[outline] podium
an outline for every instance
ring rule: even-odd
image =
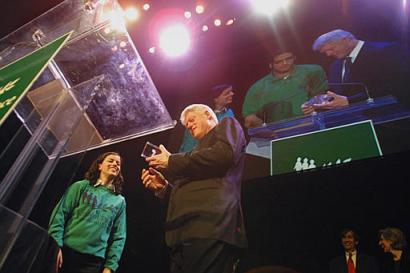
[[[367,101],[359,102],[346,107],[320,112],[267,124],[256,128],[251,128],[247,131],[251,139],[246,150],[248,154],[268,159],[271,159],[270,141],[283,138],[331,128],[367,120],[371,120],[374,125],[386,124],[392,122],[403,120],[410,118],[410,110],[402,107],[398,102],[396,98],[392,96],[385,96]]]
[[[60,159],[94,149],[172,128],[177,124],[171,118],[147,70],[126,29],[122,9],[116,0],[67,0],[0,40],[0,68],[12,63],[39,48],[72,31],[71,37],[32,84],[29,90],[0,129],[7,143],[3,143],[0,158],[2,162],[0,192],[0,215],[6,214],[14,217],[0,217],[0,228],[3,232],[0,236],[0,272],[8,272],[6,266],[13,257],[20,237],[28,227],[34,225],[28,218],[57,163]],[[26,196],[16,212],[10,209],[7,204],[16,188],[21,183],[25,184]],[[21,266],[22,270],[17,272],[36,272],[33,266]],[[31,258],[26,260],[27,265],[34,264],[35,256],[28,254]],[[32,69],[30,65],[26,69]]]

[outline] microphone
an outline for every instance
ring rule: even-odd
[[[260,118],[263,122],[261,126],[266,126],[266,125],[268,122],[268,117],[267,113],[270,112],[272,112],[272,108],[273,110],[278,104],[278,102],[271,102],[264,105],[261,110],[259,110],[256,114],[256,116]]]
[[[362,86],[365,92],[367,98],[366,101],[368,103],[373,103],[374,101],[375,100],[371,97],[367,87],[367,85],[362,82],[348,82],[346,83],[328,83],[329,86]]]

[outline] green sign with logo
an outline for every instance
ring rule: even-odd
[[[70,32],[44,46],[21,58],[11,63],[0,69],[0,126],[17,104],[24,96],[31,86],[46,67],[50,60],[55,56],[72,34],[72,32]]]
[[[346,163],[355,160],[363,159],[383,155],[371,120],[365,121],[337,127],[275,140],[271,141],[271,175],[300,171],[317,168]]]

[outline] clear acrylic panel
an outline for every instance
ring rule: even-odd
[[[58,246],[56,242],[48,236],[47,231],[31,221],[27,220],[21,215],[1,205],[0,206],[0,271],[9,273],[36,272],[55,272],[55,263],[54,258],[55,254],[58,250]]]
[[[70,39],[33,85],[31,90],[15,109],[17,115],[32,133],[40,122],[32,117],[42,118],[57,100],[61,91],[67,89],[72,98],[71,105],[66,105],[70,110],[63,111],[55,117],[51,132],[58,139],[59,131],[67,121],[66,117],[78,111],[83,113],[78,126],[66,148],[65,155],[90,149],[171,128],[175,125],[168,112],[126,29],[122,16],[122,10],[117,1],[111,0],[90,1],[78,0],[67,0],[9,35],[0,40],[0,66],[3,66],[70,31],[74,31]],[[54,94],[49,87],[56,78],[63,84]],[[94,87],[83,83],[101,76],[104,80]],[[88,104],[84,102],[84,97],[89,98],[91,90],[94,94]],[[45,151],[49,150],[45,144]],[[34,109],[38,115],[33,114]]]

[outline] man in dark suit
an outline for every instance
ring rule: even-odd
[[[215,113],[208,106],[201,104],[195,104],[187,107],[181,114],[181,122],[200,143],[190,152],[175,154],[171,154],[160,144],[161,153],[147,158],[150,166],[148,170],[142,170],[142,181],[145,187],[155,191],[157,196],[164,196],[168,190],[169,202],[166,226],[166,242],[171,248],[171,272],[186,273],[212,272],[219,273],[232,273],[237,258],[238,250],[247,246],[240,200],[241,194],[241,179],[246,141],[241,126],[237,120],[231,117],[224,118],[219,124]]]
[[[379,269],[378,265],[376,261],[373,257],[359,253],[358,254],[357,246],[359,242],[357,233],[351,229],[343,229],[341,232],[341,243],[344,249],[344,255],[336,257],[330,261],[329,268],[329,273],[378,273]]]
[[[340,29],[336,29],[320,36],[316,39],[312,47],[316,51],[336,59],[331,65],[328,74],[329,86],[333,91],[327,93],[334,99],[317,108],[320,109],[330,109],[348,105],[353,102],[361,101],[365,99],[389,95],[393,95],[397,97],[401,103],[405,104],[409,102],[409,97],[407,88],[409,88],[409,58],[405,52],[398,43],[378,42],[371,42],[359,40],[351,33]]]

